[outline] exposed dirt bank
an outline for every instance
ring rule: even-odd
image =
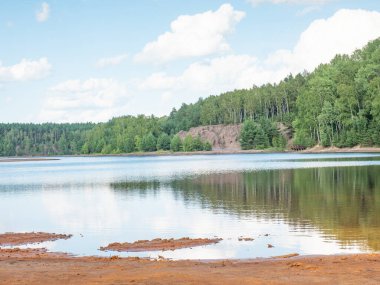
[[[187,248],[217,243],[222,240],[217,238],[213,239],[201,238],[193,239],[187,238],[175,239],[163,239],[159,238],[152,240],[141,240],[131,243],[112,243],[105,247],[100,247],[100,250],[105,251],[116,251],[120,252],[122,251],[131,252],[154,251],[160,251],[173,250],[181,248]]]
[[[47,241],[52,241],[60,239],[68,239],[73,236],[71,235],[59,234],[52,233],[36,232],[32,232],[28,233],[8,233],[0,234],[0,246],[11,246],[27,244],[34,243],[39,243]]]
[[[135,258],[124,258],[112,257],[108,258],[90,257],[73,257],[35,251],[19,250],[16,254],[0,249],[0,279],[3,284],[141,284],[292,284],[380,284],[380,254],[372,254],[336,256],[315,256],[244,260],[196,261],[172,261],[164,260],[158,261]]]
[[[195,127],[192,128],[188,131],[181,131],[177,134],[183,139],[189,134],[193,137],[200,136],[203,141],[207,141],[211,143],[213,150],[219,150],[223,149],[234,150],[240,150],[240,145],[239,140],[242,124],[230,125],[211,125]]]

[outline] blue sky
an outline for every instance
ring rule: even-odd
[[[179,107],[182,102],[195,102],[198,98],[239,88],[245,88],[270,82],[277,82],[287,74],[300,72],[306,69],[311,71],[320,63],[328,62],[337,53],[350,53],[367,42],[380,36],[380,0],[256,0],[222,1],[215,0],[171,1],[146,0],[136,1],[108,0],[81,0],[12,1],[2,0],[0,6],[0,122],[63,122],[106,121],[114,116],[144,114],[164,115],[169,113],[172,107]]]

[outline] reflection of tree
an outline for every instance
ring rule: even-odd
[[[365,166],[361,167],[345,167],[275,170],[251,172],[201,175],[175,179],[168,182],[149,181],[126,184],[113,184],[112,187],[118,189],[127,189],[144,193],[150,189],[157,189],[164,186],[171,188],[177,200],[182,199],[187,203],[196,203],[206,208],[244,217],[255,216],[262,219],[282,219],[296,228],[317,227],[328,237],[335,237],[345,246],[357,244],[365,248],[380,250],[380,183],[380,166]]]
[[[285,177],[291,173],[287,170],[282,172],[276,171],[265,171],[249,173],[233,173],[204,175],[175,180],[170,184],[174,192],[177,197],[182,196],[184,200],[190,202],[195,200],[206,207],[219,210],[222,209],[231,214],[248,215],[255,214],[263,217],[274,218],[284,212],[279,209],[285,208],[290,198],[291,193],[290,185],[285,182],[289,180]]]

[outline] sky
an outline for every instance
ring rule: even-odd
[[[288,75],[315,69],[319,64],[328,62],[337,54],[349,54],[362,47],[369,41],[380,37],[380,0],[237,0],[233,1],[203,0],[182,1],[178,0],[144,0],[134,1],[112,0],[48,0],[44,1],[24,0],[0,0],[0,122],[103,122],[117,116],[143,114],[160,116],[169,114],[173,107],[178,108],[184,103],[192,103],[202,98],[241,88],[246,88],[267,83],[276,83]]]

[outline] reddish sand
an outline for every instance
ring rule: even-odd
[[[36,232],[32,232],[30,233],[8,233],[0,234],[0,246],[11,246],[27,244],[34,243],[39,243],[47,241],[52,241],[60,239],[67,239],[71,237],[73,235],[58,234],[52,233]]]
[[[127,258],[73,257],[35,250],[20,250],[12,252],[0,248],[0,284],[7,284],[112,284],[264,284],[380,284],[380,254],[373,254],[334,256],[315,256],[246,260],[194,261],[173,261],[163,260],[159,261],[134,258]]]
[[[141,240],[131,243],[112,243],[105,247],[100,247],[100,250],[105,251],[119,251],[117,252],[125,251],[132,252],[155,251],[160,251],[173,250],[181,248],[187,248],[217,243],[222,239],[209,239],[205,238],[191,239],[187,237],[186,238],[176,239],[162,239],[158,238],[153,240]]]

